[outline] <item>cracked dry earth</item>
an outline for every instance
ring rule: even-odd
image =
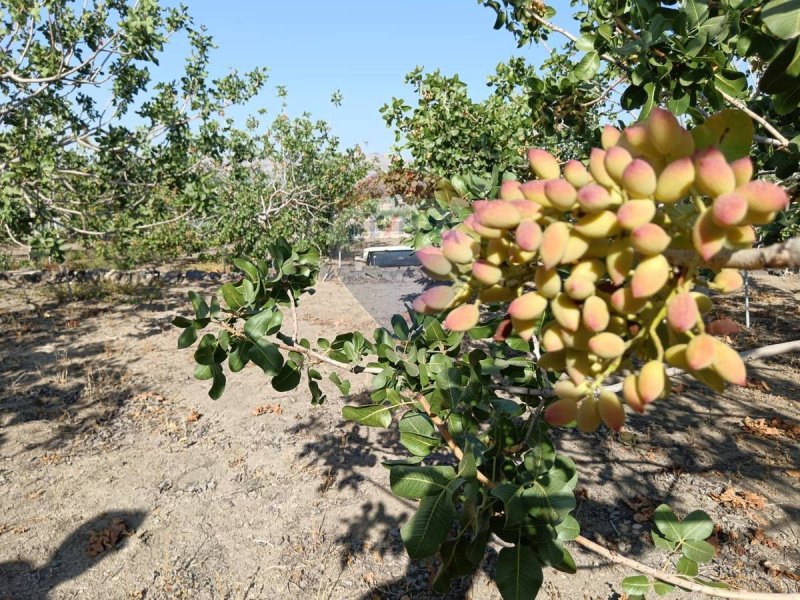
[[[436,597],[427,591],[433,564],[408,562],[398,532],[414,505],[392,497],[381,461],[400,452],[395,435],[341,421],[342,399],[333,384],[322,383],[329,400],[320,407],[312,407],[303,386],[290,393],[276,393],[254,367],[230,378],[225,396],[215,403],[206,396],[207,383],[193,380],[191,351],[176,351],[176,331],[168,324],[174,314],[187,311],[186,288],[157,288],[144,299],[119,298],[55,305],[43,287],[23,289],[5,286],[0,297],[0,599],[267,599],[300,598],[417,600]],[[648,539],[649,518],[656,505],[667,501],[680,515],[701,507],[719,524],[713,539],[720,553],[702,574],[738,587],[764,591],[799,591],[800,463],[797,398],[800,356],[786,355],[750,365],[751,386],[717,396],[684,381],[670,399],[656,404],[646,416],[631,418],[628,435],[557,433],[557,444],[576,459],[581,478],[577,515],[586,535],[650,565],[660,566],[664,559]],[[798,277],[760,275],[753,283],[753,328],[732,338],[739,350],[799,338]],[[313,339],[356,328],[372,332],[376,323],[341,283],[328,281],[301,306],[300,335]],[[574,577],[548,570],[539,598],[622,598],[619,582],[632,572],[573,547],[579,571]],[[459,581],[449,598],[499,599],[489,578],[496,546],[474,579]],[[724,300],[719,313],[742,323],[740,296]],[[374,298],[396,301],[397,289],[390,281],[368,291]],[[369,388],[364,376],[352,378],[354,402]],[[691,598],[697,595],[674,593],[673,598]]]

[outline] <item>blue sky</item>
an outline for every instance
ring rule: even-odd
[[[494,71],[496,65],[514,55],[522,55],[532,62],[540,62],[548,51],[542,47],[517,48],[513,36],[505,30],[493,30],[494,13],[473,0],[262,0],[188,1],[188,7],[196,22],[205,24],[218,47],[212,55],[212,77],[233,68],[243,71],[258,65],[271,68],[267,91],[247,107],[227,112],[238,120],[264,106],[272,116],[278,112],[280,104],[275,95],[275,85],[285,85],[288,90],[289,113],[308,111],[329,123],[345,145],[361,144],[366,152],[387,152],[394,141],[378,110],[394,96],[411,98],[411,88],[404,84],[404,75],[419,65],[428,70],[439,68],[446,74],[458,73],[476,100],[487,95],[486,77]],[[177,72],[183,60],[182,43],[171,44],[162,58],[163,73]],[[562,7],[557,21],[569,24],[570,9],[567,0],[558,0],[552,5]],[[330,103],[331,93],[338,89],[343,93],[343,105],[337,108]],[[552,44],[562,44],[560,39],[552,38]]]

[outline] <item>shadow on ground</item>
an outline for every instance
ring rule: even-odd
[[[25,600],[47,600],[57,597],[51,595],[53,588],[77,577],[92,568],[125,545],[128,536],[140,527],[147,513],[134,511],[112,511],[103,513],[81,525],[68,535],[52,553],[47,563],[38,568],[26,561],[12,561],[0,563],[0,597],[25,598]],[[123,524],[128,533],[121,536],[114,545],[94,554],[93,549],[100,550],[101,546],[92,547],[92,534],[101,532],[116,523]]]

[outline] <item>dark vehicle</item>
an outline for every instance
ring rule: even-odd
[[[420,263],[415,254],[415,249],[405,246],[374,246],[363,249],[361,257],[356,257],[356,260],[361,260],[368,265],[384,267],[418,266]]]

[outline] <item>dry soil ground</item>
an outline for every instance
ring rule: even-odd
[[[155,289],[150,299],[111,298],[58,305],[48,300],[47,288],[1,285],[0,305],[0,598],[27,599],[320,598],[343,599],[435,598],[427,592],[431,566],[406,560],[397,532],[414,507],[388,493],[388,473],[379,463],[399,451],[394,436],[341,421],[342,400],[332,385],[324,386],[330,398],[322,407],[312,407],[302,389],[278,395],[253,367],[230,379],[226,395],[217,403],[206,397],[207,383],[193,380],[191,351],[176,351],[176,331],[168,323],[176,312],[186,312],[185,287]],[[668,501],[680,515],[698,507],[706,510],[720,527],[712,539],[721,552],[703,574],[738,587],[767,591],[800,590],[800,469],[798,389],[800,356],[783,356],[751,365],[750,386],[715,396],[695,384],[684,385],[642,417],[633,418],[625,439],[602,431],[590,436],[561,432],[557,444],[575,458],[582,478],[577,516],[587,536],[658,567],[664,560],[648,540],[649,516],[656,505]],[[740,350],[800,337],[799,278],[763,275],[754,290],[754,328],[733,338]],[[340,282],[328,281],[302,306],[301,334],[312,339],[355,328],[373,330],[374,321]],[[574,548],[580,571],[575,577],[549,571],[540,598],[620,598],[619,580],[632,572]],[[462,581],[450,598],[495,599],[499,597],[483,571],[471,581]],[[388,280],[354,292],[382,307],[406,290]],[[726,315],[742,322],[740,296],[725,301]],[[355,378],[354,394],[367,388],[368,380]],[[484,568],[492,569],[492,551]]]

